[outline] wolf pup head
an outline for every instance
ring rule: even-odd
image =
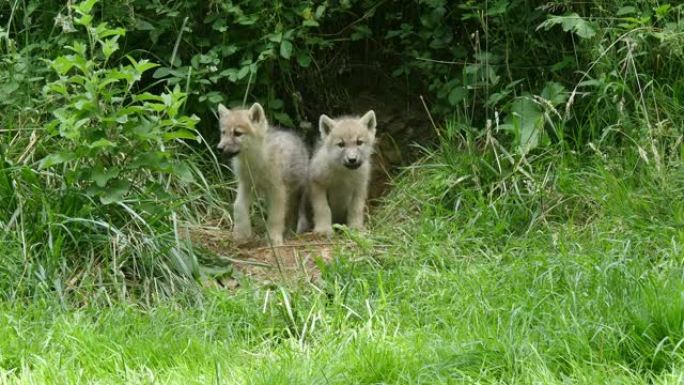
[[[223,104],[219,104],[218,109],[219,117],[220,141],[217,147],[218,151],[227,157],[232,157],[238,154],[243,150],[248,149],[251,145],[257,141],[262,140],[266,132],[268,125],[263,108],[259,103],[255,103],[248,109],[228,109]]]
[[[333,161],[338,163],[349,169],[354,170],[362,166],[370,157],[373,151],[373,146],[375,141],[376,125],[376,117],[374,111],[370,110],[360,118],[354,117],[347,117],[339,118],[334,120],[324,114],[319,118],[319,127],[323,144],[327,149],[328,153]]]

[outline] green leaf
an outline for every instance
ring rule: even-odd
[[[148,61],[150,60],[144,59],[139,62],[136,62],[132,57],[128,56],[129,60],[131,60],[132,64],[133,64],[135,69],[141,74],[153,68],[155,68],[159,66],[158,64]]]
[[[257,16],[252,16],[240,15],[236,20],[239,25],[247,26],[255,24],[259,19]]]
[[[282,124],[287,127],[292,127],[294,126],[294,122],[292,120],[289,115],[283,112],[274,112],[273,115],[274,119]]]
[[[183,129],[181,129],[173,132],[167,133],[163,135],[164,140],[186,139],[199,141],[199,136],[195,133],[191,131]]]
[[[153,25],[150,23],[144,20],[137,18],[136,17],[135,23],[134,30],[143,31],[150,31],[155,29]]]
[[[240,80],[244,78],[249,74],[250,70],[250,66],[246,65],[248,66],[243,66],[237,73],[237,79]]]
[[[316,19],[320,19],[324,14],[326,9],[326,5],[324,4],[317,6],[315,13],[315,17]]]
[[[74,65],[74,56],[60,56],[53,60],[51,63],[52,68],[60,75],[66,75],[69,71]]]
[[[304,52],[298,52],[297,57],[297,61],[299,65],[303,68],[307,68],[311,65],[312,60],[309,54]]]
[[[100,200],[102,204],[106,205],[114,203],[118,203],[123,202],[125,196],[130,189],[130,182],[118,179],[114,179],[112,183],[108,183],[107,188],[101,191]]]
[[[617,16],[621,16],[630,15],[636,14],[637,11],[635,7],[633,6],[624,6],[620,8],[619,8],[616,14]]]
[[[91,178],[95,183],[99,187],[103,188],[107,185],[108,181],[115,178],[119,176],[120,171],[119,168],[115,167],[105,170],[101,164],[94,167],[91,174]]]
[[[102,52],[106,60],[109,59],[111,55],[119,49],[119,45],[117,41],[118,40],[118,36],[112,38],[104,40],[101,44],[102,48]]]
[[[96,141],[95,141],[87,146],[91,149],[94,149],[111,148],[118,146],[113,142],[103,138]]]
[[[184,183],[191,183],[195,181],[195,179],[191,169],[187,163],[183,161],[175,162],[172,168],[172,173],[177,177]]]
[[[91,11],[94,6],[97,2],[97,0],[86,0],[84,1],[79,3],[73,6],[74,10],[78,13],[83,15],[90,14]]]
[[[372,35],[372,31],[368,26],[364,25],[357,25],[353,27],[354,32],[350,35],[350,37],[352,41],[356,41],[371,37]]]
[[[465,88],[458,86],[460,87],[454,87],[450,92],[448,96],[448,101],[451,106],[455,106],[466,98],[467,94],[467,90]]]
[[[671,4],[663,4],[655,9],[657,18],[661,19],[667,16],[667,15],[670,11],[672,8]]]
[[[158,79],[163,78],[168,76],[172,73],[172,69],[167,67],[160,67],[156,69],[152,76],[154,79]]]
[[[79,17],[74,18],[74,23],[77,24],[82,25],[86,27],[90,27],[92,23],[93,17],[90,15],[85,14]]]
[[[587,39],[596,35],[596,32],[589,22],[576,13],[571,13],[573,14],[562,16],[552,15],[545,21],[538,26],[537,30],[541,29],[548,30],[554,26],[561,25],[564,32],[572,32],[581,38]]]
[[[76,154],[72,152],[68,152],[64,151],[66,152],[61,152],[49,155],[45,157],[40,161],[39,166],[40,169],[46,169],[62,163],[76,159]]]
[[[150,169],[158,171],[166,172],[170,172],[171,168],[167,158],[171,155],[167,152],[162,152],[158,151],[156,152],[149,152],[140,154],[135,157],[129,164],[129,169],[138,169],[143,168]]]
[[[522,97],[515,100],[511,106],[511,113],[506,121],[512,125],[518,150],[523,156],[531,150],[539,146],[543,132],[544,120],[544,116],[538,105],[528,97]]]
[[[281,42],[280,49],[280,55],[285,59],[290,59],[293,49],[293,45],[291,41],[289,40],[284,40]]]
[[[566,102],[568,98],[567,91],[564,86],[556,82],[547,82],[547,83],[543,90],[542,89],[541,97],[549,101],[554,107],[562,104]]]

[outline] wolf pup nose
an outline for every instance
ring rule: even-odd
[[[220,143],[217,147],[218,152],[224,157],[229,159],[233,157],[238,154],[239,154],[240,151],[236,149],[229,149],[226,145],[222,145]]]
[[[321,138],[309,165],[309,191],[314,217],[314,232],[325,235],[332,233],[332,223],[347,224],[350,228],[363,229],[365,203],[371,168],[370,159],[375,141],[376,125],[376,115],[372,110],[360,117],[342,117],[334,119],[322,114],[319,120]]]
[[[306,185],[309,154],[304,142],[294,133],[273,128],[268,123],[262,106],[256,102],[248,109],[229,109],[221,104],[218,108],[220,122],[219,126],[221,138],[217,148],[224,155],[232,158],[233,170],[238,180],[238,185],[233,215],[234,222],[233,237],[238,244],[248,241],[252,235],[250,212],[253,192],[267,200],[267,232],[272,245],[282,245],[284,231],[287,224],[295,224],[303,228],[307,219],[305,210],[300,206]]]
[[[358,158],[350,156],[345,157],[344,165],[349,169],[353,169],[351,170],[358,169],[361,165],[362,163]]]

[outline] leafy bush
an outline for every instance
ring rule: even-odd
[[[171,92],[158,95],[147,92],[136,93],[136,87],[145,72],[157,66],[144,59],[139,61],[128,56],[129,64],[113,68],[106,67],[109,59],[119,48],[118,40],[126,32],[120,28],[109,28],[105,22],[93,27],[90,11],[96,0],[90,0],[73,7],[80,16],[74,20],[76,25],[81,25],[87,30],[89,45],[78,41],[67,47],[73,54],[56,57],[49,63],[59,76],[58,80],[47,84],[46,91],[55,119],[46,126],[47,132],[61,142],[60,151],[48,155],[39,163],[42,170],[62,166],[67,188],[76,188],[105,205],[130,201],[135,202],[168,197],[164,185],[165,181],[150,177],[150,172],[168,174],[186,182],[192,181],[193,175],[187,163],[178,158],[174,142],[179,139],[199,139],[193,128],[199,119],[178,114],[186,98],[177,85]]]
[[[48,62],[58,77],[44,86],[43,108],[52,111],[52,118],[28,146],[27,153],[44,154],[37,165],[31,165],[24,154],[14,161],[9,155],[2,166],[3,203],[9,228],[19,227],[17,234],[25,244],[31,244],[37,257],[31,269],[77,276],[70,278],[76,283],[83,267],[112,269],[114,280],[121,274],[136,285],[147,279],[193,274],[193,254],[180,239],[173,219],[178,206],[184,202],[179,194],[182,187],[194,181],[196,170],[187,160],[188,152],[183,149],[184,140],[200,140],[194,126],[200,119],[180,113],[187,96],[177,87],[164,93],[141,92],[139,82],[156,64],[127,56],[127,64],[111,65],[111,59],[119,48],[119,40],[126,33],[122,28],[110,28],[106,22],[95,24],[92,10],[97,0],[88,0],[73,6],[74,26],[85,29],[86,42],[76,37],[66,48],[69,54],[59,55]]]
[[[102,4],[89,0],[75,6],[41,0],[20,2],[0,2],[0,154],[0,224],[15,261],[6,274],[20,273],[50,281],[51,274],[76,275],[74,266],[102,267],[104,262],[131,280],[193,272],[193,251],[184,249],[176,224],[208,213],[224,212],[221,194],[230,195],[207,143],[215,143],[217,132],[213,111],[218,102],[236,105],[257,99],[266,106],[273,121],[315,134],[312,128],[320,113],[346,113],[369,108],[392,110],[378,115],[381,121],[410,121],[397,131],[383,125],[400,143],[436,141],[453,175],[440,174],[433,191],[442,208],[457,207],[464,175],[456,175],[464,156],[476,176],[466,181],[494,201],[503,189],[515,189],[519,212],[511,213],[511,228],[530,225],[546,207],[547,179],[533,172],[537,159],[561,159],[564,151],[620,156],[623,149],[636,168],[654,166],[659,173],[679,166],[681,159],[682,92],[684,84],[683,4],[605,1],[585,3],[502,0],[483,2],[471,0],[386,1],[372,0],[262,2],[254,0],[211,1],[183,0],[170,2],[130,0]],[[38,255],[28,273],[17,267],[32,255]],[[437,127],[429,130],[421,95]]]

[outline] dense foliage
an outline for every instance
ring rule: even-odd
[[[407,116],[424,115],[424,124],[409,131],[391,132],[400,143],[435,140],[448,150],[471,143],[470,155],[488,160],[487,147],[509,158],[494,169],[475,164],[473,185],[490,198],[501,192],[502,179],[518,175],[525,184],[527,158],[546,151],[590,153],[636,148],[644,163],[661,171],[678,166],[683,118],[679,97],[684,91],[684,5],[648,1],[538,2],[529,0],[463,1],[431,0],[422,1],[362,0],[326,1],[172,1],[60,2],[36,0],[19,1],[0,1],[0,154],[0,222],[9,262],[0,268],[0,275],[28,277],[50,287],[56,282],[78,282],[86,286],[95,277],[85,271],[114,271],[106,278],[150,286],[158,278],[197,275],[197,254],[185,242],[178,225],[208,217],[225,217],[230,196],[211,148],[216,138],[214,109],[218,102],[234,105],[257,99],[265,105],[272,120],[311,134],[319,114],[390,108]],[[444,187],[445,207],[451,207],[460,195],[448,177]],[[523,223],[530,223],[529,213],[521,213]]]

